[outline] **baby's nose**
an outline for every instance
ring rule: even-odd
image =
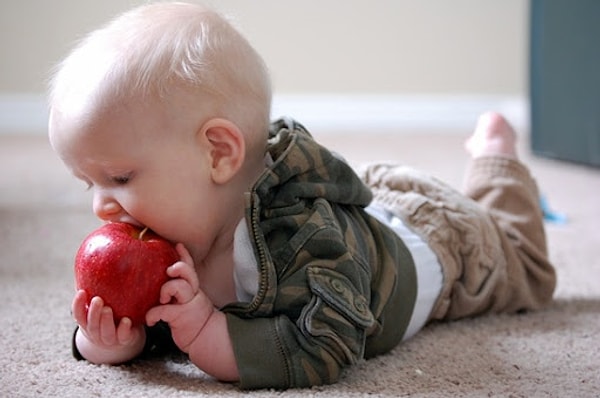
[[[93,201],[93,210],[97,217],[105,221],[119,221],[124,212],[123,208],[120,205],[115,199],[109,196],[102,193],[95,193]]]

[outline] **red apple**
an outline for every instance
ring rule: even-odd
[[[145,314],[149,309],[158,304],[161,286],[169,279],[166,269],[180,259],[179,255],[171,243],[149,230],[144,230],[127,223],[116,222],[105,224],[88,235],[82,243],[76,255],[74,268],[77,290],[82,289],[86,291],[90,299],[95,296],[101,297],[107,306],[112,307],[115,323],[124,317],[129,317],[134,325],[145,324]]]

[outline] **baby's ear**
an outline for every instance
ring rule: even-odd
[[[210,120],[204,124],[199,132],[201,136],[199,137],[208,148],[208,153],[210,161],[210,171],[213,181],[217,184],[224,184],[230,181],[236,174],[242,166],[245,158],[245,142],[243,134],[235,124],[225,119],[216,118]]]

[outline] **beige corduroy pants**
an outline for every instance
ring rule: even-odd
[[[373,189],[375,203],[398,215],[405,223],[425,240],[436,254],[443,268],[444,280],[442,290],[430,316],[430,320],[455,319],[490,312],[512,312],[540,308],[550,301],[556,284],[555,272],[548,258],[545,235],[537,185],[526,167],[517,160],[504,157],[484,157],[473,160],[465,177],[465,185],[462,193],[430,176],[407,167],[388,164],[373,164],[363,167],[359,172],[366,184]]]

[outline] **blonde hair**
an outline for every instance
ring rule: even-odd
[[[104,27],[89,34],[67,57],[59,66],[51,81],[49,99],[51,107],[60,107],[64,101],[92,101],[97,105],[112,104],[115,99],[134,99],[154,94],[164,99],[176,89],[189,89],[198,99],[199,112],[204,112],[207,117],[224,117],[236,124],[247,135],[266,137],[270,115],[271,97],[270,79],[263,60],[242,35],[225,19],[217,13],[203,6],[184,3],[156,3],[135,8],[119,16]]]

